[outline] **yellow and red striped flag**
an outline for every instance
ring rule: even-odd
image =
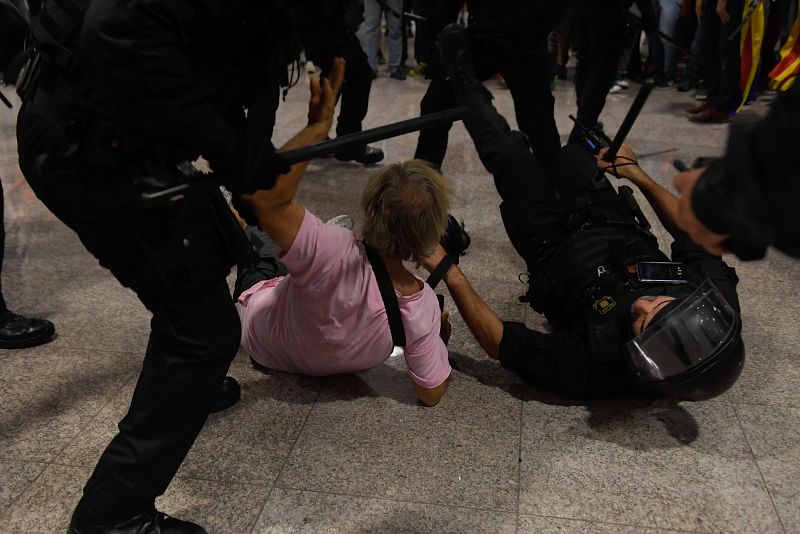
[[[741,110],[747,101],[759,70],[762,46],[765,29],[765,9],[763,1],[746,1],[743,16],[743,25],[740,38],[741,61],[740,72],[740,87],[743,97],[742,101],[737,111]]]
[[[770,72],[769,76],[771,79],[770,86],[775,89],[786,91],[793,85],[800,71],[800,2],[799,0],[798,18],[794,23],[789,37],[787,41],[784,45],[780,53],[781,59],[777,66]]]

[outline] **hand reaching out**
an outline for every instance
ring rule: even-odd
[[[335,58],[328,76],[321,79],[315,76],[310,77],[310,86],[311,96],[309,102],[308,127],[323,129],[326,136],[332,126],[336,103],[344,81],[345,61],[341,58]]]

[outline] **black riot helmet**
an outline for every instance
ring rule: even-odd
[[[712,282],[707,279],[689,296],[663,310],[646,330],[627,343],[628,355],[637,379],[648,387],[657,389],[668,396],[682,400],[704,400],[714,398],[727,390],[736,382],[743,368],[745,351],[741,336],[741,321],[739,316]]]

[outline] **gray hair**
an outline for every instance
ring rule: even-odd
[[[453,195],[453,190],[443,177],[426,162],[419,160],[412,160],[388,166],[373,175],[362,193],[362,204],[366,217],[363,238],[379,253],[390,258],[416,261],[432,254],[447,226],[450,200]]]

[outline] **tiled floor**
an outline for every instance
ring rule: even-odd
[[[451,355],[456,369],[449,392],[436,409],[418,407],[401,362],[391,361],[361,376],[320,379],[256,372],[240,354],[230,370],[244,388],[241,402],[227,412],[212,416],[159,506],[169,513],[197,521],[215,533],[264,532],[800,532],[800,341],[796,338],[800,263],[773,253],[765,262],[737,265],[749,361],[737,386],[714,402],[682,403],[623,400],[578,404],[534,391],[484,356],[455,310]],[[0,111],[0,167],[6,199],[6,262],[3,271],[6,298],[17,312],[51,318],[58,328],[58,339],[41,348],[0,352],[0,532],[63,532],[85,481],[130,399],[148,330],[148,315],[130,291],[121,288],[84,250],[74,234],[53,218],[28,189],[16,165],[13,114]],[[461,266],[501,317],[543,327],[543,321],[516,299],[525,289],[516,276],[524,267],[508,242],[500,222],[497,195],[461,124],[454,126],[444,170],[459,192],[454,212],[465,220],[474,244]],[[671,159],[720,154],[728,128],[689,124],[682,110],[694,101],[672,90],[657,90],[629,139],[645,168],[666,185],[673,174]],[[358,166],[322,159],[311,166],[302,187],[301,201],[323,218],[346,212],[358,215],[359,193],[370,171]],[[382,77],[375,82],[367,127],[416,116],[426,82],[414,78],[402,83]],[[305,120],[306,88],[297,86],[279,112],[277,142],[287,139]],[[614,132],[633,96],[633,90],[610,97],[603,121]],[[558,125],[566,135],[575,100],[570,86],[557,85]],[[390,162],[413,155],[415,135],[382,142]],[[510,94],[491,83],[498,108],[513,118]],[[765,110],[759,103],[736,120],[752,120]]]

